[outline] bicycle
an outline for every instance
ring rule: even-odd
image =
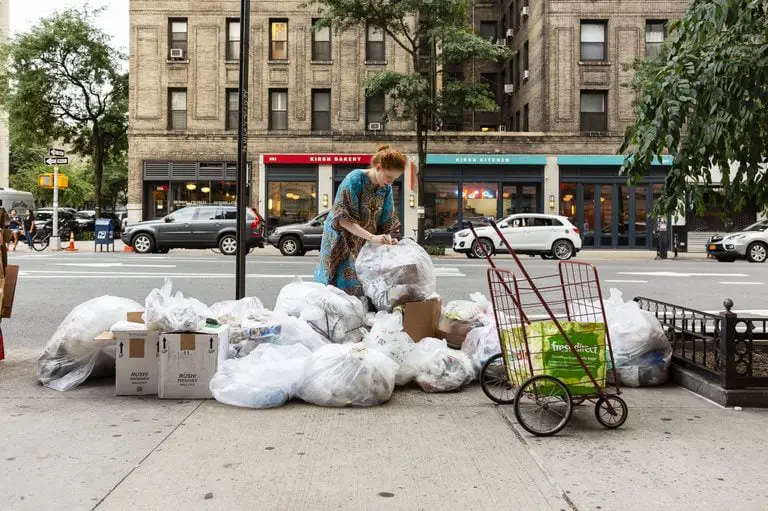
[[[32,238],[32,244],[31,248],[39,252],[46,250],[49,246],[52,235],[52,228],[49,226],[44,226],[36,231]],[[60,249],[64,249],[69,244],[70,229],[66,227],[61,227],[59,230],[59,239]]]

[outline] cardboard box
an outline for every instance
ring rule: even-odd
[[[221,362],[228,356],[229,344],[229,326],[221,326],[214,329],[203,329],[197,332],[172,332],[160,334],[160,374],[158,386],[158,397],[162,399],[212,399],[209,383]]]
[[[159,332],[141,329],[137,330],[113,331],[116,341],[116,375],[115,388],[117,396],[138,395],[154,395],[158,394],[159,370]]]
[[[8,265],[5,270],[2,298],[2,318],[11,318],[12,313],[19,270],[19,265]]]
[[[416,342],[428,337],[435,337],[438,324],[441,312],[441,302],[438,298],[426,301],[405,303],[403,314],[403,319],[404,331]]]
[[[127,315],[127,321],[133,323],[137,323],[144,324],[143,316],[143,312],[129,312]]]

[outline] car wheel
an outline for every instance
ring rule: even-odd
[[[552,249],[552,254],[555,259],[562,260],[567,260],[573,257],[574,251],[573,245],[570,241],[564,240],[558,240],[553,244]]]
[[[548,260],[550,260],[554,258],[551,254],[540,254],[541,259]]]
[[[154,249],[154,240],[150,235],[142,233],[136,236],[133,240],[132,245],[136,253],[143,254],[151,253]]]
[[[493,247],[491,243],[488,239],[483,238],[479,240],[475,240],[472,244],[471,249],[472,254],[477,258],[485,258],[487,254],[493,255]]]
[[[283,256],[296,256],[301,255],[302,249],[299,239],[293,236],[286,236],[281,240],[279,244],[279,248]]]
[[[161,254],[165,254],[169,253],[169,250],[171,249],[165,248],[159,248],[154,250],[154,253]]]
[[[477,255],[476,257],[472,252],[468,252],[465,254],[467,258],[472,259],[477,259]]]
[[[757,263],[764,263],[768,258],[768,245],[761,242],[754,242],[748,246],[747,251],[747,258],[750,262]]]
[[[226,234],[220,238],[219,243],[219,249],[223,255],[231,256],[236,255],[237,251],[237,240],[235,235],[230,234]]]

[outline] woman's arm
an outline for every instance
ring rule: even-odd
[[[380,244],[391,244],[396,242],[388,235],[374,235],[364,229],[359,225],[346,218],[344,218],[339,221],[339,225],[352,234],[365,240]]]

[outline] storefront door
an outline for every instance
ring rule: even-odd
[[[268,231],[280,226],[307,222],[318,215],[317,186],[317,166],[284,166],[267,166],[267,227]]]

